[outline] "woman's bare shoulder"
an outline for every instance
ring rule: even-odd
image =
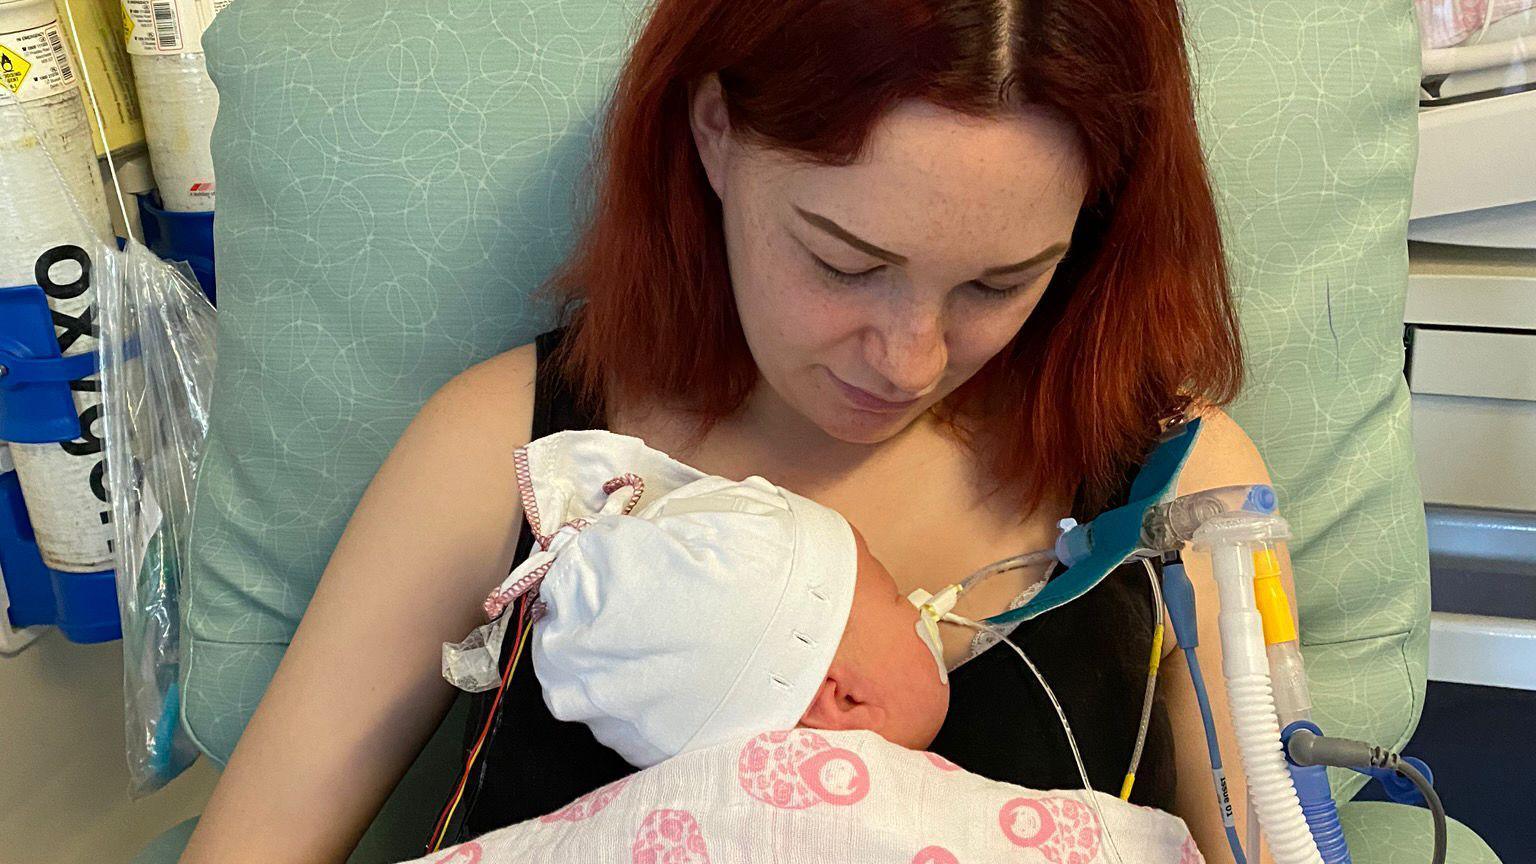
[[[501,353],[478,363],[451,378],[432,396],[422,410],[423,418],[462,427],[466,425],[480,428],[484,434],[493,436],[498,445],[509,443],[514,447],[526,444],[531,433],[537,366],[536,347],[531,343]]]
[[[1199,405],[1189,416],[1202,419],[1202,430],[1179,477],[1177,494],[1187,494],[1208,488],[1249,483],[1270,483],[1270,477],[1263,459],[1253,441],[1237,422],[1224,410],[1217,406]]]

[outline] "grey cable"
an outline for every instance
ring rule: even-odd
[[[1423,796],[1434,820],[1434,831],[1432,864],[1444,864],[1447,853],[1447,817],[1442,803],[1437,793],[1424,775],[1412,764],[1406,761],[1396,760],[1393,769],[1399,774],[1409,779]]]
[[[1447,851],[1447,818],[1442,802],[1425,776],[1397,753],[1356,740],[1317,735],[1307,729],[1298,729],[1292,734],[1287,748],[1291,759],[1299,765],[1323,765],[1356,769],[1365,768],[1388,768],[1409,779],[1423,796],[1434,821],[1434,843],[1432,864],[1444,864]]]

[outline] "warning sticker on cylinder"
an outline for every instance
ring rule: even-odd
[[[202,51],[201,36],[217,13],[227,6],[233,0],[122,0],[124,15],[124,36],[128,53],[143,55],[197,53]]]
[[[76,81],[69,55],[65,48],[57,20],[44,25],[24,30],[0,33],[0,85],[15,95],[21,101],[40,99],[74,88]]]

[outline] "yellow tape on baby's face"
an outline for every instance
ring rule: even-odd
[[[919,636],[928,647],[935,660],[941,681],[948,685],[948,676],[943,654],[943,647],[938,622],[952,610],[958,599],[961,589],[959,585],[950,585],[937,595],[933,595],[921,588],[913,590],[906,598],[918,609],[920,614],[915,626]]]

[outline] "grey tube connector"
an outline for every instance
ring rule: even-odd
[[[1317,735],[1308,729],[1303,728],[1294,730],[1289,739],[1288,752],[1291,760],[1302,766],[1320,765],[1349,768],[1392,767],[1385,763],[1391,754],[1381,749],[1357,740]]]

